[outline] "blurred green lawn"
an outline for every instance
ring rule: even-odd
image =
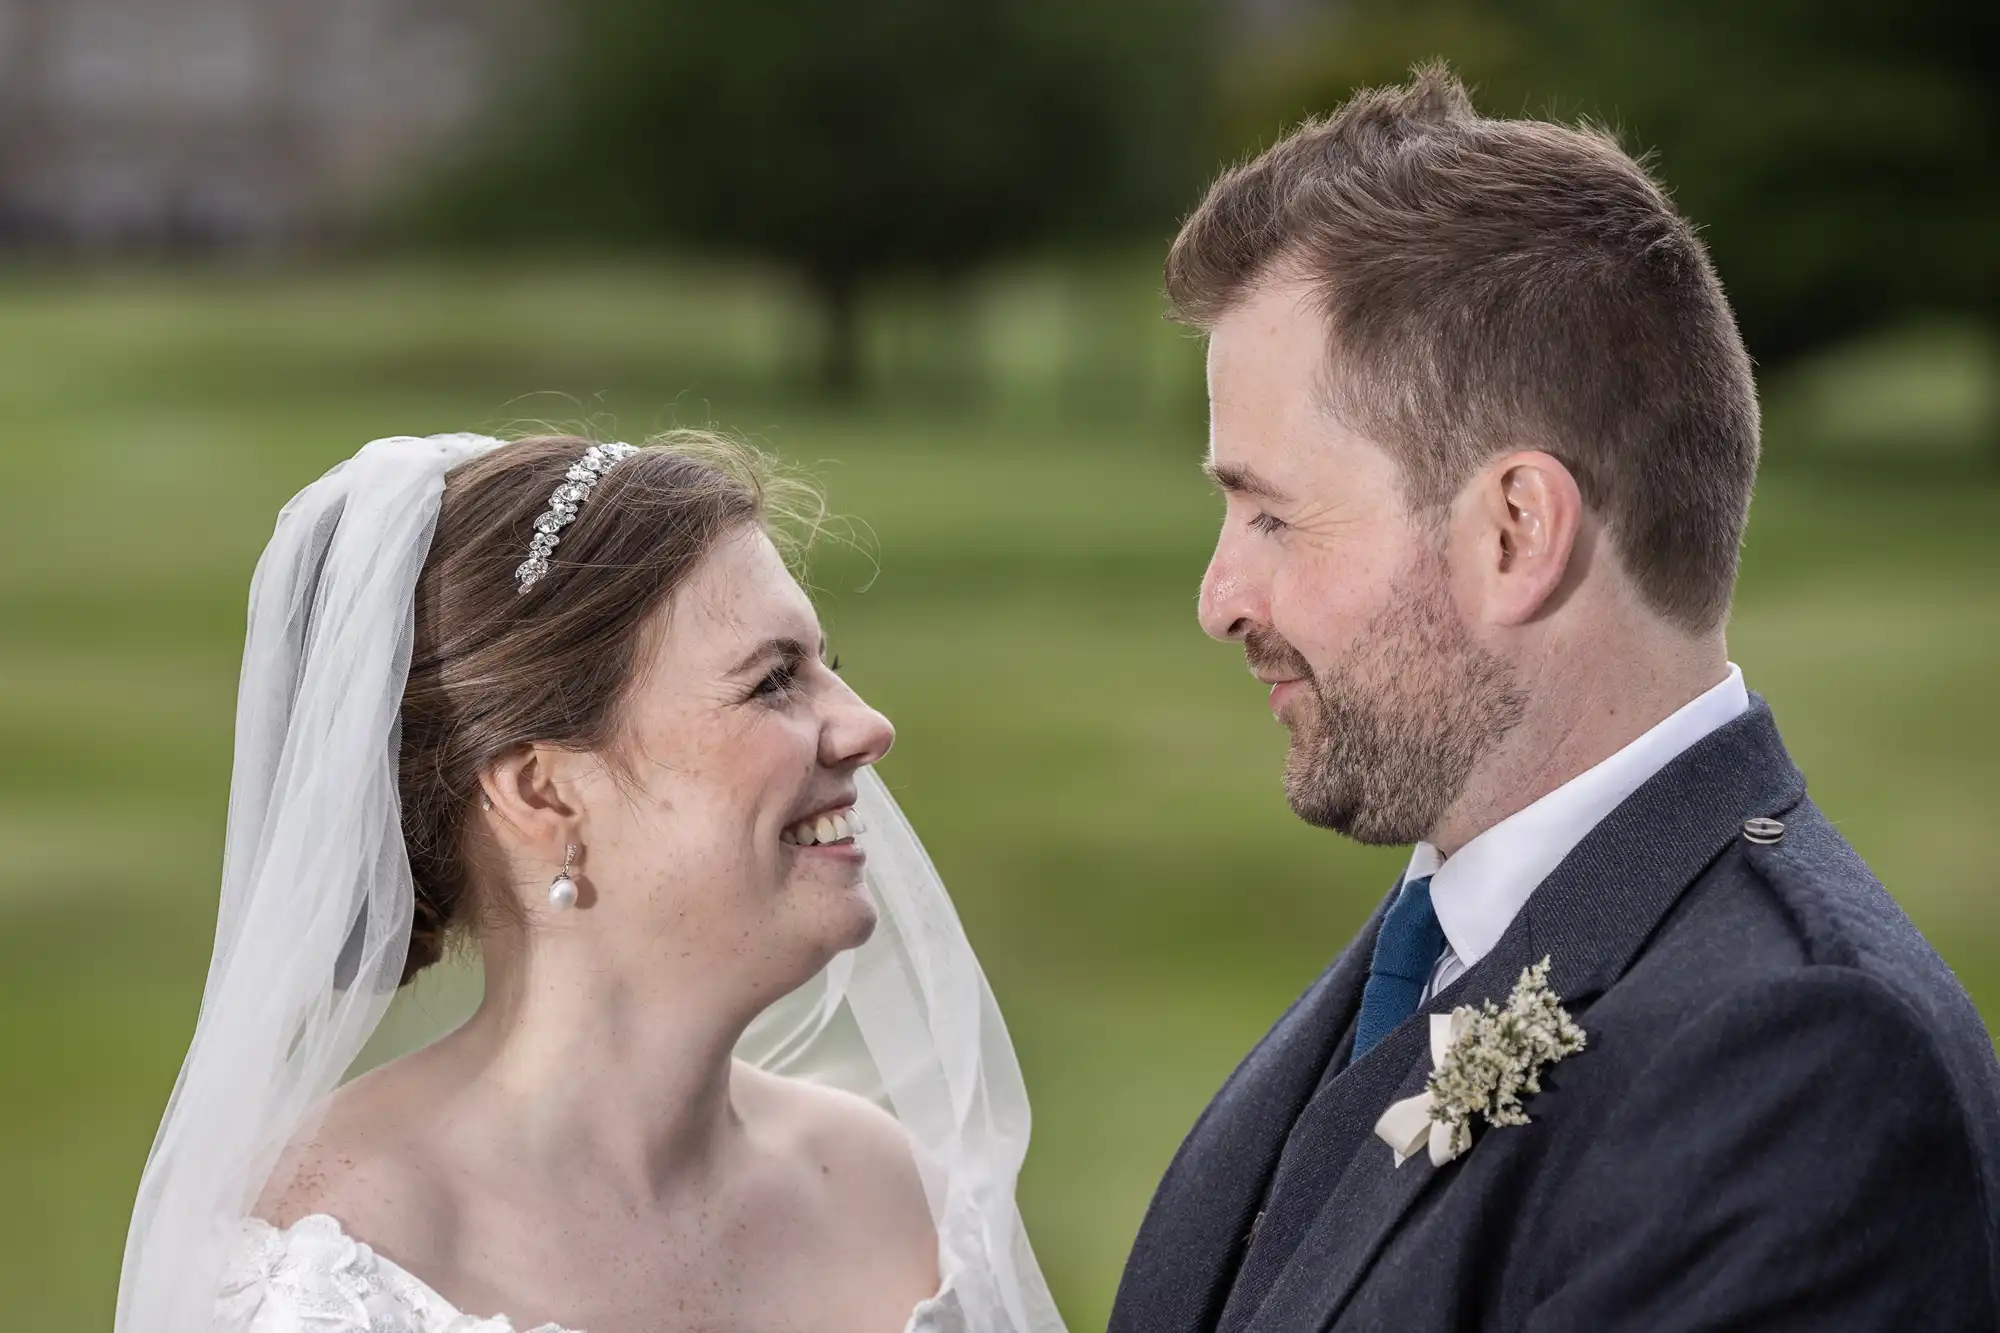
[[[194,1020],[212,925],[243,601],[251,567],[283,499],[369,437],[598,415],[627,438],[663,424],[724,424],[820,471],[839,509],[869,528],[880,571],[849,549],[827,548],[814,577],[849,679],[900,725],[889,776],[951,885],[1012,1026],[1038,1114],[1023,1202],[1043,1263],[1074,1328],[1102,1327],[1126,1245],[1177,1139],[1237,1058],[1344,941],[1397,871],[1398,853],[1360,849],[1292,821],[1277,786],[1282,740],[1234,652],[1201,638],[1192,602],[1218,509],[1201,484],[1198,351],[1156,320],[1142,269],[1015,276],[967,308],[917,299],[887,305],[871,323],[870,364],[889,391],[873,407],[830,411],[774,387],[804,353],[797,296],[754,274],[524,265],[513,268],[181,275],[17,272],[0,276],[0,481],[9,500],[0,550],[0,1038],[0,1288],[19,1327],[67,1333],[108,1327],[130,1194]],[[2000,735],[2000,476],[1980,463],[1790,463],[1775,446],[1754,513],[1732,646],[1753,685],[1770,699],[1817,796],[1960,974],[1988,1016],[2000,1015],[2000,840],[1992,810]]]

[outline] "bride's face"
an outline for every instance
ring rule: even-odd
[[[876,915],[863,883],[864,854],[838,822],[856,799],[856,771],[889,751],[894,729],[833,671],[814,609],[763,532],[747,528],[719,542],[658,617],[628,698],[622,747],[623,782],[602,771],[581,777],[573,788],[578,815],[580,912],[598,916],[613,946],[701,971],[716,967],[772,1000],[804,981],[837,952],[866,941]]]

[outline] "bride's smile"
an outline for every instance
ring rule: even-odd
[[[854,840],[866,828],[850,800],[801,820],[780,833],[781,840],[804,849],[818,849],[829,853],[837,851],[850,854],[852,859],[865,860],[865,854]]]

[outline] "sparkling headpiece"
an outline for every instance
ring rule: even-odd
[[[577,515],[580,505],[591,493],[596,484],[617,462],[638,451],[637,447],[623,442],[592,445],[577,463],[568,469],[565,482],[554,491],[548,508],[535,521],[536,534],[531,543],[529,558],[517,568],[518,592],[524,593],[550,570],[549,556],[560,540],[559,534]]]

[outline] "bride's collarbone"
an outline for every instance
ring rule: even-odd
[[[505,1314],[516,1329],[559,1328],[601,1333],[689,1328],[811,1328],[824,1333],[900,1333],[912,1309],[938,1289],[937,1246],[910,1142],[898,1122],[860,1098],[748,1069],[732,1085],[737,1131],[711,1164],[656,1191],[573,1152],[536,1159],[489,1144],[471,1125],[401,1128],[392,1114],[369,1126],[330,1120],[319,1139],[288,1155],[288,1187],[261,1213],[281,1227],[311,1213],[323,1213],[457,1310],[483,1317]]]

